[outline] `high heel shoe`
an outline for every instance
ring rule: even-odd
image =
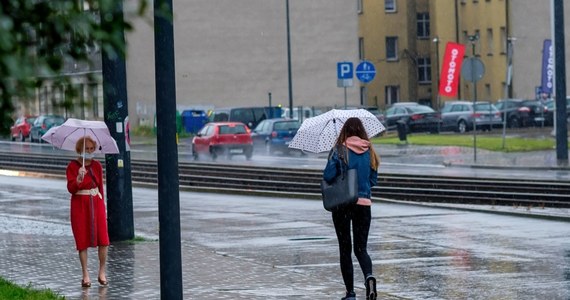
[[[81,284],[81,285],[83,288],[87,288],[91,287],[91,282],[89,281],[83,281],[82,279]]]
[[[107,281],[109,280],[102,280],[102,279],[98,277],[98,281],[101,286],[107,286],[109,282]]]

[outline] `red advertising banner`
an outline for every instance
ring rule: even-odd
[[[439,90],[440,96],[455,97],[458,92],[459,77],[462,63],[465,51],[465,46],[462,44],[448,42],[446,45],[446,48],[443,60]]]

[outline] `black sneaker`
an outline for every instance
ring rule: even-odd
[[[365,281],[366,293],[366,299],[369,300],[375,300],[377,299],[376,280],[372,275],[368,275],[370,276],[367,276]]]
[[[356,300],[356,295],[354,291],[349,291],[351,292],[347,292],[345,297],[341,298],[341,300]]]

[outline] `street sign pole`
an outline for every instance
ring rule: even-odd
[[[347,109],[347,89],[345,85],[344,90],[344,108]]]
[[[362,61],[357,67],[355,71],[357,78],[364,84],[363,89],[363,91],[361,97],[361,105],[365,105],[363,104],[365,98],[367,103],[367,94],[368,92],[366,84],[370,82],[375,78],[376,74],[376,70],[374,66],[371,62],[367,61]]]
[[[474,89],[474,96],[473,101],[474,107],[477,100],[477,89],[476,82],[480,80],[483,76],[485,72],[485,67],[481,60],[475,57],[475,43],[478,39],[477,35],[468,37],[473,44],[473,56],[467,59],[461,67],[461,74],[464,79],[473,83]],[[476,139],[476,123],[474,120],[473,128],[474,144],[473,142],[474,154],[474,161],[475,163],[477,158]]]
[[[353,86],[353,66],[352,62],[338,62],[337,65],[337,87],[343,87],[344,89],[344,107],[346,110],[347,106],[347,87],[349,87]]]

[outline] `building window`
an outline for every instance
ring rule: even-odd
[[[493,32],[492,28],[488,28],[487,31],[487,55],[493,55],[494,51]]]
[[[385,12],[396,12],[397,10],[396,4],[396,0],[385,0]]]
[[[364,44],[364,38],[360,37],[359,40],[358,50],[359,52],[359,60],[363,60],[365,59]]]
[[[491,96],[491,85],[487,83],[485,84],[485,88],[486,98],[488,99],[492,99]]]
[[[431,83],[431,59],[429,58],[419,58],[417,59],[418,71],[418,82],[421,83]]]
[[[427,13],[418,13],[417,16],[417,34],[418,38],[429,38],[430,36],[430,25],[429,14]]]
[[[386,37],[386,59],[394,61],[394,60],[398,60],[398,38],[396,37]]]
[[[365,86],[361,86],[360,89],[360,105],[367,105],[367,91]]]
[[[399,100],[400,93],[399,92],[399,86],[386,86],[385,89],[385,93],[386,105],[388,105],[388,106],[398,102]]]
[[[363,0],[357,0],[357,12],[358,14],[362,14],[363,12]]]

